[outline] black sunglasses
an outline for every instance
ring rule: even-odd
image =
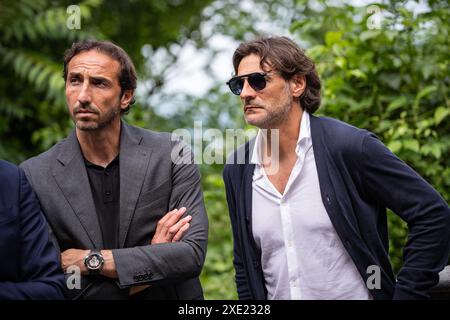
[[[259,91],[265,88],[267,83],[266,78],[268,73],[262,72],[255,72],[257,73],[243,74],[245,75],[236,76],[232,78],[226,83],[229,87],[233,94],[240,95],[242,91],[244,84],[245,78],[247,78],[248,83],[255,91]]]

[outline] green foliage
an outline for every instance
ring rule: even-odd
[[[204,196],[206,206],[210,222],[208,249],[205,265],[201,279],[205,293],[205,298],[210,299],[237,299],[237,292],[234,280],[234,270],[232,262],[233,256],[233,244],[231,240],[231,228],[228,217],[228,209],[224,194],[224,186],[221,174],[217,172],[217,169],[202,165]]]
[[[5,9],[1,12],[0,27],[0,68],[2,75],[8,75],[0,80],[0,90],[5,93],[0,96],[0,138],[2,142],[0,149],[0,157],[19,162],[36,153],[49,147],[66,134],[70,126],[65,109],[64,82],[62,78],[61,61],[62,54],[72,41],[95,35],[89,30],[80,30],[76,32],[66,27],[67,14],[66,8],[61,2],[59,6],[53,2],[42,0],[7,1],[2,1],[1,7]],[[99,5],[100,1],[86,1],[79,4],[82,18],[88,19],[91,11]]]
[[[65,105],[64,84],[62,77],[62,60],[64,51],[75,41],[89,38],[108,39],[117,43],[129,53],[140,73],[145,74],[144,65],[145,61],[140,49],[145,45],[157,47],[168,46],[174,43],[186,41],[188,35],[199,26],[202,8],[211,0],[195,1],[195,5],[187,1],[118,1],[86,0],[75,3],[71,1],[55,0],[0,0],[0,74],[5,75],[0,81],[0,138],[0,157],[19,163],[32,155],[45,150],[67,134],[71,127]],[[78,5],[80,12],[80,29],[71,29],[66,26],[71,14],[67,9],[72,4]]]

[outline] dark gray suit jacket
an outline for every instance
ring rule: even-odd
[[[112,250],[118,275],[118,281],[99,276],[82,276],[81,290],[66,290],[67,298],[98,299],[128,299],[128,287],[136,285],[151,284],[150,288],[136,296],[145,299],[202,299],[203,295],[199,279],[206,253],[208,229],[208,222],[200,184],[200,175],[196,164],[178,164],[171,161],[172,153],[179,159],[191,156],[179,140],[172,141],[170,133],[158,133],[131,126],[122,122],[120,141],[120,207],[119,248]],[[24,162],[22,166],[38,197],[60,251],[71,248],[86,249],[103,249],[102,237],[88,178],[79,144],[74,130],[70,135],[47,151]],[[188,230],[180,242],[150,245],[158,221],[169,211],[183,206],[188,209],[185,215],[189,214],[193,217]]]

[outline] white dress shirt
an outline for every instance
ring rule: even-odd
[[[252,223],[253,235],[257,245],[261,250],[261,263],[269,299],[372,299],[363,279],[342,244],[330,220],[322,201],[311,137],[309,114],[304,110],[301,122],[299,136],[295,150],[298,158],[293,168],[283,194],[278,191],[269,180],[262,165],[261,153],[262,133],[258,132],[250,162],[255,164],[252,186]]]

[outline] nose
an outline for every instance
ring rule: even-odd
[[[256,96],[256,92],[249,84],[247,78],[245,78],[244,81],[243,87],[241,92],[240,97],[243,101],[252,99]]]
[[[85,105],[89,105],[92,101],[91,93],[90,90],[89,85],[87,81],[85,81],[82,86],[78,95],[78,101],[82,106]]]

